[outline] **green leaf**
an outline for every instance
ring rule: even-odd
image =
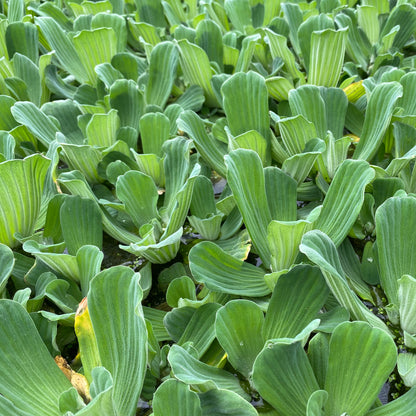
[[[278,339],[268,342],[254,363],[253,378],[254,385],[263,398],[275,408],[279,414],[290,416],[304,416],[309,398],[314,391],[319,390],[319,387],[308,359],[300,341],[295,339]]]
[[[360,416],[365,415],[376,399],[383,385],[395,366],[397,354],[394,342],[390,336],[378,328],[373,328],[365,322],[344,322],[335,329],[330,341],[330,347],[328,369],[325,384],[325,388],[329,396],[325,408],[327,416],[337,416],[343,413]],[[368,368],[374,369],[369,373]]]
[[[58,406],[58,400],[60,395],[72,386],[55,363],[49,352],[41,339],[37,330],[31,318],[24,308],[16,302],[8,300],[0,300],[0,321],[2,337],[0,343],[0,367],[2,371],[2,376],[0,382],[0,392],[3,398],[2,405],[7,400],[11,401],[22,415],[40,416],[45,414],[45,407],[50,415],[61,415]],[[25,394],[22,394],[22,386],[25,386]],[[19,346],[19,350],[16,354],[16,346]]]
[[[157,189],[152,179],[148,176],[138,171],[131,170],[117,178],[116,189],[117,196],[124,204],[126,212],[131,218],[138,229],[143,225],[151,222],[151,220],[158,217],[157,207],[158,195]]]
[[[263,336],[265,340],[277,338],[292,338],[299,334],[316,316],[328,297],[329,290],[321,273],[318,268],[307,265],[297,265],[287,273],[280,276],[279,277],[273,291],[266,316],[263,332]]]
[[[309,83],[316,85],[321,85],[327,87],[336,87],[341,74],[341,70],[343,65],[344,59],[347,36],[347,29],[341,29],[337,31],[330,29],[312,32],[311,37],[311,44],[308,79]]]
[[[189,261],[191,271],[196,280],[202,282],[209,288],[216,291],[244,296],[249,296],[258,297],[267,295],[271,292],[264,280],[264,271],[246,262],[239,260],[228,254],[214,243],[205,241],[198,244],[192,248],[189,254]]]
[[[287,74],[293,81],[298,80],[303,85],[305,78],[302,72],[300,72],[295,63],[295,58],[293,54],[290,50],[287,45],[287,39],[286,37],[276,33],[269,29],[265,29],[269,41],[271,54],[273,59],[278,58],[282,59],[284,63],[284,67],[285,75]]]
[[[401,84],[397,82],[385,82],[377,85],[371,93],[369,98],[362,133],[360,139],[353,156],[354,159],[360,159],[370,161],[376,153],[380,145],[384,135],[390,122],[397,99],[402,96],[403,89]]]
[[[397,360],[397,369],[400,376],[406,386],[411,387],[416,386],[416,356],[414,353],[410,353],[404,352],[406,353],[399,353]]]
[[[268,93],[264,78],[255,72],[251,71],[247,73],[237,73],[222,84],[221,90],[223,97],[223,106],[231,133],[235,136],[242,134],[250,130],[256,130],[265,139],[267,144],[266,153],[266,165],[270,164],[270,154],[271,150],[270,139],[270,132],[268,110]],[[242,113],[246,116],[241,117]]]
[[[140,129],[143,152],[148,154],[152,153],[162,157],[162,147],[165,141],[169,138],[170,122],[167,116],[161,113],[147,113],[140,120]]]
[[[210,65],[208,56],[204,50],[198,46],[190,42],[186,39],[178,40],[178,45],[180,53],[180,63],[184,76],[185,81],[191,85],[195,84],[203,88],[206,100],[206,104],[211,107],[219,106],[211,85],[211,80],[213,73]]]
[[[41,102],[41,96],[42,92],[41,87],[41,80],[39,72],[39,68],[28,58],[20,53],[16,53],[13,59],[13,63],[15,71],[16,76],[20,78],[24,81],[26,85],[31,87],[28,90],[28,95],[30,99],[35,105],[39,106]]]
[[[51,47],[55,52],[63,68],[71,74],[81,83],[87,82],[88,78],[85,67],[81,60],[73,43],[67,36],[63,29],[58,24],[56,21],[49,17],[36,17],[35,22],[40,28],[43,34]]]
[[[0,244],[0,271],[1,269],[0,276],[0,295],[2,294],[6,286],[9,277],[14,267],[15,261],[13,253],[9,247],[3,244]]]
[[[400,325],[402,329],[411,335],[416,334],[415,310],[413,309],[415,308],[413,300],[416,293],[416,280],[412,276],[408,275],[403,275],[398,281],[398,295],[400,315]]]
[[[91,118],[86,127],[86,135],[87,141],[90,146],[103,147],[107,148],[111,146],[115,143],[116,139],[117,131],[120,126],[120,120],[118,116],[117,111],[111,110],[106,114],[93,114]]]
[[[168,359],[175,377],[181,381],[194,387],[201,389],[205,391],[217,388],[229,390],[239,395],[245,399],[249,399],[249,395],[243,390],[237,378],[225,370],[208,365],[199,361],[190,354],[183,348],[177,345],[172,345],[168,355]]]
[[[12,107],[11,111],[16,121],[26,126],[41,142],[44,146],[48,147],[51,142],[55,140],[56,134],[59,130],[56,120],[48,116],[38,108],[32,102],[18,102]]]
[[[223,69],[223,45],[221,29],[214,21],[210,20],[202,20],[197,24],[196,30],[195,43],[200,47],[207,53],[209,60],[217,63],[220,69]]]
[[[68,196],[64,201],[60,209],[60,219],[63,237],[65,241],[69,254],[75,255],[80,248],[85,245],[94,245],[101,249],[102,247],[102,232],[101,213],[98,207],[92,200],[75,196]]]
[[[214,390],[215,389],[199,394],[203,416],[224,416],[228,415],[235,416],[255,416],[259,414],[252,405],[237,394],[229,390],[222,389]]]
[[[171,93],[175,78],[179,57],[177,47],[171,42],[163,42],[157,44],[153,49],[150,57],[149,74],[149,78],[146,90],[146,100],[147,104],[154,104],[158,105],[162,108],[164,108]]]
[[[264,344],[262,334],[264,319],[263,313],[259,307],[253,302],[246,300],[232,300],[218,310],[215,323],[216,336],[220,344],[227,354],[227,358],[231,365],[245,377],[248,378],[252,371],[253,364],[257,356],[262,349]]]
[[[195,113],[193,111],[187,110],[180,115],[178,119],[178,128],[188,134],[191,138],[195,146],[203,159],[217,172],[224,177],[226,176],[226,167],[224,161],[224,157],[227,153],[227,146],[206,132],[203,120]]]
[[[268,234],[267,238],[271,253],[272,270],[276,272],[281,270],[288,269],[295,263],[296,258],[299,253],[299,248],[303,235],[312,229],[312,223],[303,220],[295,221],[274,221],[276,220],[270,222],[267,230]]]
[[[116,109],[120,118],[121,126],[128,126],[133,128],[137,131],[139,131],[139,121],[141,116],[144,111],[144,100],[143,95],[134,81],[130,80],[118,80],[111,86],[110,93],[110,103],[111,107]]]
[[[235,29],[236,29],[242,33],[245,33],[246,26],[252,26],[252,15],[249,0],[225,0],[224,6],[226,13]]]
[[[189,386],[175,379],[170,379],[163,382],[156,391],[153,397],[152,405],[154,416],[201,416],[202,412],[199,398],[196,392],[190,390]]]
[[[3,196],[1,207],[0,224],[0,243],[7,245],[13,248],[19,244],[15,237],[15,232],[25,237],[30,236],[34,233],[36,224],[39,218],[40,211],[45,178],[49,167],[50,161],[41,155],[34,155],[22,160],[13,160],[0,163],[0,191]]]
[[[197,309],[187,324],[177,343],[180,346],[190,343],[197,352],[194,358],[200,358],[208,349],[215,338],[215,317],[220,305],[215,303],[208,303],[203,305]]]
[[[231,152],[225,158],[228,170],[227,177],[228,183],[233,193],[237,205],[243,217],[243,219],[255,247],[266,267],[270,267],[270,250],[267,243],[267,229],[268,225],[272,219],[266,195],[264,174],[260,158],[254,151],[241,149],[238,149]]]
[[[318,219],[315,223],[315,228],[325,232],[332,240],[336,246],[340,245],[348,233],[357,218],[364,200],[364,193],[366,185],[374,178],[375,172],[367,163],[363,161],[345,160],[336,171],[334,178],[330,186],[323,204],[321,212]]]
[[[414,387],[406,393],[398,398],[387,404],[383,406],[370,410],[365,416],[413,416],[416,403],[416,388]]]
[[[129,415],[135,414],[139,397],[142,387],[146,370],[147,350],[147,338],[146,327],[141,306],[142,291],[138,283],[138,275],[131,269],[121,266],[116,266],[105,270],[97,275],[91,283],[91,289],[88,296],[88,305],[102,365],[110,372],[114,380],[113,399],[117,414]]]
[[[357,296],[349,287],[343,271],[335,245],[327,235],[318,230],[313,230],[305,234],[300,245],[300,251],[305,254],[311,261],[319,266],[328,286],[340,305],[346,308],[350,313],[353,319],[366,321],[375,327],[382,329],[390,335],[390,332],[385,324],[365,307]]]
[[[29,22],[16,21],[10,23],[7,27],[5,36],[8,53],[11,59],[17,52],[25,56],[37,65],[39,58],[38,30],[34,24]]]

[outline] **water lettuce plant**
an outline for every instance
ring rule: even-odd
[[[269,0],[155,0],[47,1],[1,0],[0,9],[0,235],[0,414],[5,415],[224,416],[413,416],[416,406],[416,261],[413,256],[416,221],[416,71],[416,9],[414,1],[333,0],[284,2]]]

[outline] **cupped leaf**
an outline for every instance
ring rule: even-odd
[[[24,308],[15,301],[7,300],[0,300],[0,327],[2,335],[0,342],[0,366],[2,374],[0,381],[0,393],[3,398],[0,409],[7,399],[18,409],[18,414],[38,416],[45,415],[45,408],[49,409],[47,414],[61,416],[58,405],[59,396],[71,387],[70,383],[55,363],[43,342],[31,318]],[[22,395],[22,386],[26,387]],[[16,346],[20,348],[16,354]]]
[[[325,408],[327,416],[337,416],[344,413],[358,416],[365,415],[376,399],[382,387],[395,365],[397,356],[395,344],[391,337],[384,332],[363,322],[346,322],[337,326],[331,338],[328,368],[325,384],[325,388],[329,396]],[[368,371],[369,367],[373,370]]]
[[[110,372],[114,380],[113,399],[117,414],[129,415],[135,414],[139,397],[142,387],[146,370],[147,350],[147,337],[146,326],[141,306],[142,291],[138,283],[138,275],[131,269],[121,266],[116,266],[105,270],[97,275],[91,283],[91,289],[88,295],[88,307],[102,365]]]
[[[374,178],[375,174],[374,170],[364,161],[345,160],[340,166],[336,172],[328,191],[319,217],[315,224],[316,228],[326,233],[338,247],[344,239],[353,225],[361,209],[364,199],[364,193],[366,185]]]
[[[396,101],[402,96],[403,90],[402,85],[397,82],[385,82],[377,85],[371,93],[368,102],[362,133],[359,142],[353,155],[354,159],[358,159],[370,161],[376,153],[380,145],[391,119]]]
[[[300,245],[300,251],[305,254],[314,263],[319,266],[328,286],[338,302],[350,312],[353,318],[365,321],[378,328],[382,329],[390,335],[390,332],[385,324],[377,317],[370,312],[362,303],[356,294],[349,287],[334,244],[330,238],[325,234],[318,230],[313,230],[305,234]]]
[[[297,265],[287,273],[279,277],[275,286],[273,292],[266,315],[263,331],[263,336],[265,340],[277,338],[292,338],[299,334],[317,315],[328,297],[329,290],[319,269],[308,265]]]
[[[233,192],[234,198],[239,209],[254,245],[262,260],[266,267],[270,267],[270,250],[267,244],[267,227],[272,219],[267,199],[265,188],[265,182],[263,168],[259,157],[253,150],[237,149],[225,157],[226,163],[228,169],[227,176],[228,182],[230,187]]]
[[[15,232],[25,237],[30,236],[34,233],[36,224],[39,218],[42,199],[42,194],[45,180],[50,163],[50,160],[40,155],[34,155],[22,160],[13,160],[0,163],[0,191],[3,196],[0,215],[0,243],[7,245],[13,248],[19,244],[15,237]]]
[[[290,416],[305,416],[307,405],[310,395],[319,388],[306,354],[299,340],[291,339],[277,339],[269,342],[258,356],[254,364],[253,377],[253,383],[259,393],[266,400],[276,409],[279,414]]]
[[[414,234],[410,232],[415,225],[416,199],[412,197],[395,197],[387,199],[377,210],[376,215],[377,245],[380,276],[380,281],[390,303],[399,305],[398,290],[399,287],[398,280],[404,275],[416,276],[416,260],[412,253],[413,242]]]
[[[226,177],[226,167],[224,161],[224,157],[227,153],[227,146],[206,132],[203,120],[193,111],[187,110],[180,115],[178,119],[178,128],[188,134],[193,141],[198,151],[203,159],[216,171],[222,176]]]
[[[224,251],[217,244],[206,241],[198,244],[192,248],[189,254],[190,269],[196,280],[202,282],[209,288],[213,290],[231,294],[235,294],[245,296],[254,296],[256,297],[268,295],[270,291],[264,280],[264,272],[262,269],[243,261],[237,259]]]
[[[262,349],[264,344],[262,333],[264,318],[263,312],[255,303],[247,300],[232,300],[218,310],[215,323],[216,335],[219,342],[227,354],[227,357],[232,366],[243,375],[248,378],[252,371],[253,364],[257,356]]]
[[[311,39],[308,81],[312,84],[328,87],[336,87],[339,80],[344,59],[347,36],[347,29],[341,29],[337,31],[331,29],[327,29],[322,31],[314,31],[311,35]]]
[[[195,358],[183,348],[177,345],[173,345],[170,350],[168,356],[169,363],[176,378],[185,383],[204,390],[210,390],[214,388],[219,388],[232,391],[237,394],[246,399],[249,398],[248,394],[243,390],[237,378],[225,370],[208,365],[199,361]]]
[[[102,229],[101,212],[95,203],[91,200],[86,198],[82,198],[78,196],[70,196],[65,199],[60,209],[60,217],[63,237],[65,241],[69,254],[75,255],[80,248],[85,245],[94,245],[99,248],[102,248]]]
[[[251,71],[247,73],[240,72],[234,75],[230,78],[222,85],[221,90],[223,97],[223,105],[231,133],[235,136],[242,134],[250,130],[256,130],[265,139],[267,144],[266,151],[266,165],[270,164],[270,134],[268,110],[268,93],[264,78],[255,72]]]
[[[254,407],[240,396],[232,391],[223,389],[215,389],[199,394],[203,416],[224,416],[228,415],[235,416],[256,416],[258,414]]]
[[[416,387],[414,387],[403,395],[389,403],[383,406],[370,410],[365,416],[413,416],[416,403]]]
[[[191,390],[190,390],[189,386],[175,379],[169,379],[161,384],[156,391],[153,397],[152,405],[154,416],[202,416],[202,411],[200,401],[198,394]]]
[[[150,56],[149,75],[145,96],[147,104],[154,104],[158,105],[162,108],[165,106],[171,92],[176,75],[176,71],[179,58],[177,47],[171,42],[163,42],[157,44],[153,49]]]

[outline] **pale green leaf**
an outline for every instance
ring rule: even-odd
[[[262,334],[264,319],[263,311],[253,302],[246,300],[232,300],[218,310],[215,323],[216,336],[219,342],[227,354],[227,358],[231,365],[244,376],[248,378],[252,371],[253,364],[257,356],[263,348],[264,342]]]
[[[239,260],[228,254],[217,245],[211,242],[206,241],[198,244],[192,248],[189,254],[190,269],[196,280],[202,282],[209,288],[213,290],[225,293],[256,297],[265,296],[271,292],[264,280],[264,272],[262,269],[243,261]]]
[[[371,327],[368,323],[360,322],[344,322],[335,329],[330,341],[330,347],[328,369],[325,384],[325,389],[328,393],[328,400],[325,406],[327,416],[337,416],[343,413],[360,416],[365,415],[376,399],[383,385],[395,366],[397,354],[394,342],[390,336],[380,329]],[[367,368],[373,368],[370,373]]]

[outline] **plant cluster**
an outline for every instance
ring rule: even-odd
[[[0,414],[4,416],[131,416],[136,415],[171,416],[414,416],[416,412],[416,199],[416,9],[414,0],[327,0],[286,2],[273,0],[53,0],[49,1],[1,0],[0,9]]]

